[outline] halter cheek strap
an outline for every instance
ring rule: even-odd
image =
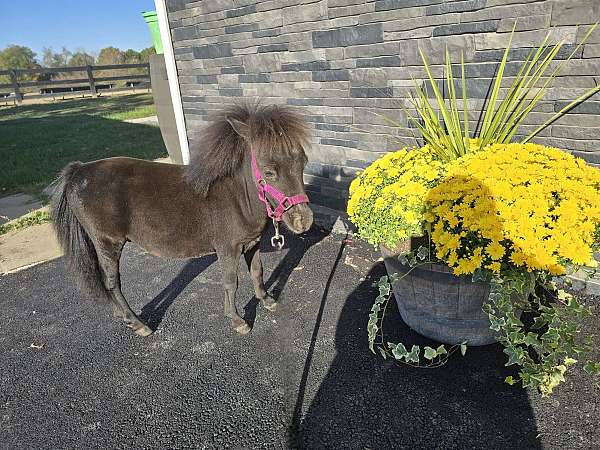
[[[289,197],[285,195],[275,187],[267,183],[259,170],[256,158],[255,153],[251,151],[251,162],[254,176],[257,184],[258,196],[259,200],[264,203],[268,217],[272,219],[275,231],[275,235],[271,239],[272,246],[281,249],[284,244],[284,236],[279,233],[279,223],[282,219],[283,213],[295,205],[302,203],[310,203],[306,194],[299,194]],[[266,193],[277,202],[277,206],[273,209],[272,205],[266,197]]]

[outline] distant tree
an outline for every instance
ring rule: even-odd
[[[41,63],[43,67],[53,67],[54,61],[55,63],[54,57],[54,53],[51,47],[44,47],[42,50],[42,58]]]
[[[152,55],[156,54],[155,48],[153,47],[149,47],[144,49],[139,52],[140,58],[140,63],[145,63],[149,62],[149,57]]]
[[[97,65],[105,65],[124,64],[124,56],[123,52],[119,49],[114,47],[107,47],[100,50],[97,60]]]
[[[94,57],[83,50],[79,49],[71,56],[69,62],[69,66],[82,66],[93,65],[95,61]]]
[[[33,68],[37,66],[36,58],[36,53],[29,48],[24,46],[10,45],[1,51],[0,49],[0,68],[6,69],[13,68],[18,68],[22,69]]]
[[[123,54],[123,59],[124,63],[129,64],[135,64],[140,63],[140,53],[135,50],[131,49],[127,49]]]
[[[54,52],[53,47],[43,48],[42,53],[42,66],[45,67],[57,68],[60,67],[67,67],[71,58],[73,53],[66,48],[67,47],[62,47],[61,52]]]
[[[39,67],[35,59],[36,55],[29,47],[14,45],[10,45],[0,51],[0,69],[30,69]],[[0,76],[0,83],[6,83],[10,82],[10,76]],[[34,79],[34,76],[25,76],[21,78],[28,80]]]

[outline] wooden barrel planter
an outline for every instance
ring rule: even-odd
[[[490,284],[473,282],[470,277],[459,277],[454,275],[448,266],[437,264],[428,264],[411,269],[398,260],[399,252],[380,246],[388,275],[397,274],[399,278],[391,284],[402,319],[410,328],[424,336],[445,344],[458,344],[466,341],[468,345],[475,346],[491,344],[497,341],[493,331],[489,329],[490,323],[487,314],[482,311],[483,302],[489,297]]]

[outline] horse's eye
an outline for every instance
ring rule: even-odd
[[[275,178],[276,174],[273,170],[267,169],[264,172],[264,176],[267,178]]]

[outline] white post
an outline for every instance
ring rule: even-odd
[[[190,157],[185,120],[179,86],[178,77],[167,14],[167,10],[165,0],[154,0],[163,48],[165,62],[172,101],[183,162],[185,164],[189,164]]]

